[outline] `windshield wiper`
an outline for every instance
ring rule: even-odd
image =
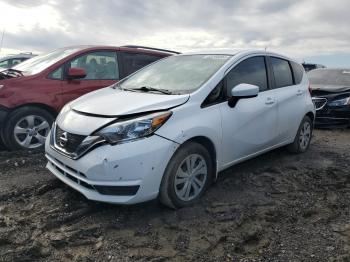
[[[134,91],[151,92],[157,92],[169,95],[173,93],[172,92],[166,89],[160,89],[147,86],[143,86],[139,88],[123,88],[123,90]]]
[[[11,68],[9,68],[1,72],[2,73],[7,72],[7,75],[12,74],[10,73],[18,75],[23,76],[23,75],[22,71]]]

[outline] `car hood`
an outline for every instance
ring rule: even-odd
[[[350,87],[349,86],[337,85],[311,85],[311,89],[314,91],[320,91],[332,93],[343,92],[350,91]]]
[[[141,92],[123,91],[119,89],[115,89],[111,87],[108,87],[103,89],[90,93],[79,98],[71,103],[70,106],[73,110],[83,113],[95,116],[100,116],[115,117],[158,110],[164,110],[178,106],[187,102],[189,98],[189,94],[181,95],[166,95],[157,93],[145,92]]]

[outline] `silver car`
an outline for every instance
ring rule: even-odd
[[[20,63],[26,60],[35,56],[34,54],[30,53],[23,53],[15,55],[11,55],[1,58],[0,59],[0,68],[7,69],[7,68],[11,68]]]

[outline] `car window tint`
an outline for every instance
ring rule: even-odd
[[[231,89],[241,83],[250,84],[258,86],[260,91],[264,91],[268,89],[267,72],[266,68],[265,59],[263,56],[249,58],[240,63],[229,72],[226,77],[227,81],[227,93],[230,97]]]
[[[22,59],[18,58],[14,58],[16,59],[12,59],[11,62],[11,67],[12,67],[22,62]]]
[[[302,66],[297,63],[291,61],[291,63],[294,75],[295,80],[295,84],[300,84],[302,80],[304,72],[304,70]]]
[[[271,62],[273,70],[275,80],[276,88],[279,88],[293,85],[293,79],[291,69],[288,61],[283,59],[272,57],[271,58]]]
[[[63,67],[62,65],[61,67],[60,67],[51,73],[49,76],[50,79],[54,79],[58,80],[62,79]]]
[[[97,52],[89,53],[74,59],[68,63],[68,68],[78,67],[76,68],[85,68],[87,76],[86,74],[85,80],[115,80],[119,79],[119,72],[116,52],[109,52]]]
[[[125,76],[129,75],[140,69],[145,66],[156,61],[160,59],[161,57],[154,56],[150,55],[134,53],[123,53],[122,58]]]
[[[8,68],[8,64],[9,60],[5,60],[5,61],[0,62],[0,67],[4,68]]]
[[[211,105],[219,103],[225,100],[224,89],[224,82],[222,79],[217,85],[210,93],[207,97],[202,104],[202,107],[206,107]]]

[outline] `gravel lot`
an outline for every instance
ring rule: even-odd
[[[318,131],[314,132],[314,137],[310,150],[303,155],[291,155],[283,149],[279,149],[229,169],[221,173],[219,179],[196,206],[175,211],[162,207],[155,201],[135,206],[116,206],[91,202],[56,179],[45,168],[46,162],[42,153],[14,152],[16,153],[0,152],[0,261],[7,261],[136,261],[165,261],[169,260],[182,261],[186,260],[199,261],[350,261],[350,221],[349,217],[350,205],[350,130],[342,131]]]

